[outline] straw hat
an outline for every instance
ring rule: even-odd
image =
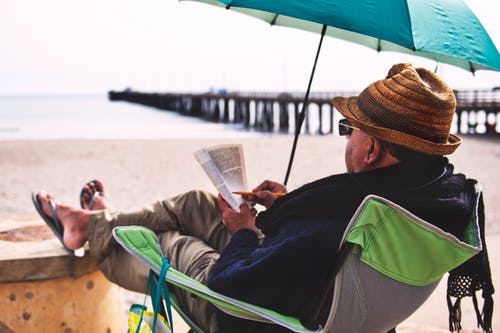
[[[461,142],[461,138],[449,133],[456,106],[456,99],[452,90],[435,73],[423,68],[415,68],[410,64],[404,63],[393,66],[384,80],[380,80],[371,84],[356,97],[335,97],[333,101],[334,107],[354,125],[367,134],[408,148],[415,151],[428,154],[444,155],[453,153]]]

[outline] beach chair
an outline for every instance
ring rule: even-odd
[[[422,220],[401,207],[382,197],[371,195],[365,198],[355,213],[346,229],[339,251],[344,254],[342,262],[334,276],[333,297],[328,318],[324,326],[311,329],[307,328],[297,319],[217,293],[206,286],[171,268],[166,273],[165,280],[170,284],[188,291],[209,301],[224,312],[241,318],[272,323],[283,326],[295,332],[357,332],[384,333],[395,327],[415,311],[431,294],[444,274],[466,261],[480,251],[482,247],[479,231],[477,213],[470,219],[465,240],[461,241],[452,235]],[[148,229],[141,227],[115,227],[113,231],[115,239],[128,251],[148,264],[155,273],[159,274],[165,262],[156,235]],[[172,304],[195,332],[202,332],[179,308]]]

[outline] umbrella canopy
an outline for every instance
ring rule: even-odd
[[[259,18],[273,25],[288,26],[319,33],[324,25],[327,26],[326,35],[353,42],[380,51],[395,51],[420,56],[456,66],[472,72],[481,69],[500,71],[500,55],[491,39],[476,16],[462,0],[273,0],[196,0],[202,2],[229,8]]]

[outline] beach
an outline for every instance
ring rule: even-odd
[[[30,195],[33,190],[45,189],[56,197],[58,202],[79,205],[79,195],[82,185],[92,179],[98,178],[103,181],[113,205],[120,210],[129,210],[192,189],[215,190],[202,169],[193,157],[193,152],[203,147],[231,143],[241,143],[244,147],[249,187],[257,186],[264,179],[283,181],[293,140],[293,136],[271,135],[258,135],[248,137],[147,139],[129,140],[83,140],[79,139],[43,140],[0,140],[0,220],[20,221],[31,219],[39,219],[33,206]],[[462,146],[450,158],[457,172],[461,172],[480,181],[483,186],[487,222],[486,232],[494,281],[500,281],[495,265],[500,259],[500,212],[496,207],[500,190],[498,172],[500,161],[500,146],[497,140],[472,137],[464,137]],[[328,135],[324,136],[304,136],[300,138],[288,186],[289,190],[319,178],[344,171],[344,152],[345,138]],[[447,332],[447,314],[445,278],[426,304],[401,325],[401,332]],[[467,332],[472,332],[475,327],[475,319],[470,300],[464,302],[463,325]],[[493,328],[500,327],[500,310],[495,309]],[[126,302],[137,301],[137,294],[127,293]]]

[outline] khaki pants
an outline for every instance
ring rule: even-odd
[[[154,231],[158,236],[163,253],[169,260],[172,267],[206,285],[210,272],[219,256],[219,252],[226,246],[230,239],[230,235],[222,223],[222,216],[215,196],[207,192],[199,191],[191,191],[167,200],[161,201],[137,211],[128,213],[115,212],[110,210],[96,211],[91,217],[89,227],[89,236],[90,252],[102,272],[112,281],[127,289],[140,292],[145,292],[149,267],[125,251],[112,237],[112,229],[116,226],[138,225],[146,227]],[[211,304],[195,296],[176,288],[181,308],[189,314],[196,324],[206,331],[213,332],[217,330],[214,308]]]

